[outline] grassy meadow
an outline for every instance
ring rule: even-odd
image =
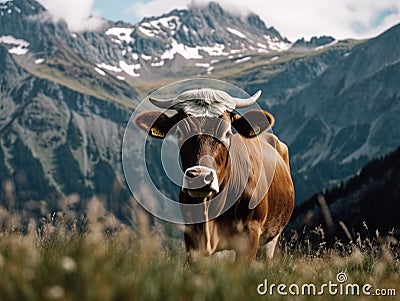
[[[296,236],[289,240],[282,239],[274,259],[269,261],[261,254],[256,262],[239,264],[233,263],[233,254],[229,252],[223,256],[213,256],[188,265],[186,261],[183,241],[168,237],[160,227],[150,227],[146,217],[137,206],[133,206],[130,224],[122,223],[104,208],[101,202],[94,199],[88,204],[83,226],[78,216],[70,210],[51,214],[36,223],[33,219],[24,219],[24,213],[13,213],[3,207],[0,208],[0,300],[194,300],[398,300],[399,297],[357,296],[330,295],[326,289],[322,296],[292,295],[281,296],[274,291],[272,295],[259,295],[256,288],[267,279],[268,283],[300,285],[310,283],[319,286],[330,281],[337,283],[336,277],[339,272],[344,272],[348,277],[347,283],[363,285],[367,283],[372,285],[371,294],[378,288],[395,288],[397,296],[400,292],[400,280],[398,244],[393,238],[375,237],[344,244],[337,242],[333,248],[327,248],[323,242],[313,249],[307,240],[300,241]]]

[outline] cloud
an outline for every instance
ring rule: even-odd
[[[251,11],[261,16],[268,26],[273,26],[285,36],[292,40],[302,37],[309,38],[313,36],[330,35],[340,39],[349,38],[367,38],[375,36],[392,26],[400,22],[400,1],[396,0],[384,0],[380,1],[372,0],[309,0],[305,1],[293,0],[249,0],[245,1],[237,0],[216,0],[226,9],[238,13],[238,11],[247,12]],[[158,0],[151,0],[145,3],[141,2],[137,3],[131,6],[130,10],[135,17],[140,18],[162,14],[176,8],[186,8],[191,2],[191,0],[176,0],[172,1]],[[204,3],[209,2],[208,0],[196,0],[195,3]]]
[[[75,32],[86,31],[93,31],[99,29],[105,22],[95,13],[93,8],[94,0],[38,0],[50,13],[55,21],[63,20],[67,23],[70,30]]]
[[[161,15],[161,14],[166,13],[174,9],[182,9],[187,8],[190,1],[186,0],[162,1],[164,0],[152,0],[146,3],[142,2],[137,2],[131,6],[130,5],[129,11],[136,17],[141,18],[145,17]]]

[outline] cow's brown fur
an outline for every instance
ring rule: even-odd
[[[267,256],[272,258],[277,239],[290,218],[294,203],[294,190],[290,172],[287,146],[274,135],[269,133],[262,133],[257,140],[253,138],[248,139],[237,136],[233,139],[241,139],[245,144],[249,158],[240,155],[244,150],[240,148],[235,149],[237,143],[233,140],[229,152],[232,159],[229,164],[235,164],[232,169],[234,175],[225,175],[224,179],[232,176],[231,183],[236,183],[242,181],[242,177],[247,175],[240,172],[249,168],[250,175],[244,192],[234,205],[220,216],[204,223],[193,225],[186,225],[185,237],[186,247],[190,257],[197,254],[208,255],[216,251],[227,249],[235,250],[239,259],[255,259],[258,246],[267,244]],[[271,164],[271,160],[276,160],[275,171],[272,181],[268,191],[266,175],[260,174],[261,164],[263,164],[266,172],[274,172],[268,168]],[[260,203],[253,209],[248,208],[250,200],[254,193],[262,196]],[[180,200],[185,202],[187,195],[181,193]],[[208,247],[207,245],[207,232],[211,235]],[[230,170],[230,165],[225,170]],[[264,151],[264,157],[260,154]],[[262,182],[257,186],[258,181]]]
[[[215,168],[218,176],[221,194],[225,194],[217,204],[210,202],[214,195],[204,199],[195,199],[181,191],[180,196],[180,203],[204,202],[205,222],[185,225],[185,242],[189,258],[208,255],[220,250],[229,249],[235,250],[238,259],[255,259],[259,245],[266,245],[267,255],[271,259],[280,234],[290,218],[294,204],[294,188],[290,173],[288,147],[272,134],[264,130],[256,138],[247,138],[237,134],[232,136],[229,147],[225,146],[215,138],[199,135],[191,138],[190,142],[180,145],[183,169],[199,164],[199,160],[206,155],[212,156],[217,166],[208,166]],[[208,218],[208,211],[223,210],[227,200],[233,197],[236,202],[222,214],[213,219]],[[238,115],[227,112],[219,117],[228,123],[239,119]],[[174,116],[173,123],[184,118],[181,112]],[[197,125],[203,123],[195,118],[187,121]],[[272,125],[274,119],[269,113],[264,112]],[[245,183],[243,191],[235,191],[241,186],[236,183]],[[200,162],[205,166],[212,163]]]

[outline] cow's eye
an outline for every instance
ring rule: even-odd
[[[232,136],[232,132],[231,131],[227,131],[225,137],[226,135],[227,140],[228,139]]]

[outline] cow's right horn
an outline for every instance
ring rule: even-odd
[[[254,95],[250,97],[245,99],[239,98],[232,98],[234,101],[236,105],[236,108],[242,108],[247,107],[253,104],[258,100],[261,95],[262,91],[260,90],[254,94]]]
[[[165,100],[161,100],[156,98],[150,97],[149,98],[150,102],[154,105],[160,108],[165,109],[173,109],[174,104],[175,100],[176,99]]]

